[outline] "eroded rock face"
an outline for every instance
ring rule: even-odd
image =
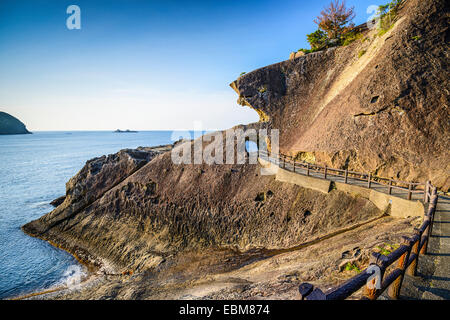
[[[82,257],[96,257],[118,270],[140,271],[157,266],[163,261],[169,260],[185,251],[202,251],[208,249],[242,252],[258,249],[285,249],[344,227],[379,216],[381,212],[369,201],[335,190],[327,194],[276,181],[273,176],[261,176],[259,165],[248,164],[240,165],[204,165],[174,164],[171,158],[171,152],[167,152],[156,157],[123,181],[113,186],[122,177],[138,166],[135,162],[130,166],[127,153],[91,160],[67,185],[68,195],[64,203],[51,213],[24,226],[24,230],[28,233],[50,241]],[[103,173],[106,179],[92,179]]]
[[[151,148],[125,149],[113,154],[92,159],[86,162],[86,165],[73,177],[66,183],[66,195],[55,200],[58,205],[56,209],[39,219],[32,225],[28,224],[24,226],[24,230],[37,235],[45,233],[47,229],[68,219],[103,196],[103,194],[121,182],[155,157],[160,154],[171,149],[172,145]]]
[[[160,297],[157,293],[163,285],[172,286],[174,280],[182,283],[187,272],[192,279],[202,273],[208,275],[240,268],[262,252],[270,251],[287,252],[295,246],[346,227],[378,217],[381,213],[370,201],[335,190],[323,193],[276,181],[273,176],[262,176],[258,165],[203,165],[173,164],[170,152],[154,155],[122,151],[115,155],[91,160],[67,185],[67,195],[64,203],[47,215],[24,226],[26,232],[62,247],[86,261],[107,263],[124,276],[132,275],[140,279],[139,286],[132,282],[122,295],[116,293],[125,286],[120,278],[114,285],[110,283],[94,297],[115,296],[127,298]],[[421,44],[410,43],[410,47],[402,47],[413,34],[402,34],[413,27],[404,13],[414,9],[408,4],[398,25],[383,37],[379,37],[369,45],[375,45],[359,59],[357,53],[360,43],[347,47],[327,50],[263,68],[242,76],[234,85],[240,96],[240,102],[254,107],[266,122],[262,125],[281,129],[281,147],[283,152],[300,153],[302,158],[352,168],[377,171],[380,175],[392,169],[392,175],[414,179],[439,173],[445,166],[425,166],[434,162],[442,164],[445,153],[447,124],[443,122],[442,105],[432,101],[431,106],[417,103],[420,90],[433,97],[437,91],[436,81],[446,80],[434,69],[428,69],[430,86],[409,94],[419,83],[420,73],[410,74],[409,81],[403,74],[395,75],[392,71],[404,62],[413,71],[411,63],[423,61],[415,52]],[[363,234],[359,228],[351,234],[342,234],[340,243],[334,238],[297,253],[303,256],[298,265],[291,266],[290,270],[310,271],[307,277],[302,275],[304,281],[313,281],[336,266],[344,245],[351,249],[370,238],[367,248],[372,248],[395,230],[397,239],[413,226],[389,219],[395,228],[379,229],[378,222],[367,226]],[[413,5],[428,6],[430,16],[437,15],[441,2],[426,1],[426,5],[410,0]],[[428,151],[436,153],[436,158],[417,152],[421,143],[431,137]],[[260,269],[281,271],[279,259],[273,259]],[[326,268],[312,257],[334,256]],[[393,107],[383,108],[397,100],[402,112]],[[274,275],[264,274],[251,280],[257,282]],[[442,43],[429,53],[436,56]],[[243,278],[248,278],[256,269],[251,269]],[[411,133],[417,133],[417,138],[409,138]],[[435,118],[433,127],[427,122]],[[383,70],[382,76],[373,70]],[[439,115],[434,118],[428,111]],[[419,121],[419,114],[426,118]]]
[[[380,37],[376,30],[366,32],[362,40],[358,40],[346,47],[334,48],[275,64],[247,73],[231,84],[239,95],[239,103],[253,107],[271,127],[280,129],[280,151],[294,155],[304,155],[318,163],[336,167],[353,169],[396,179],[422,182],[428,179],[444,190],[450,189],[449,171],[450,129],[448,79],[448,43],[449,37],[447,12],[448,8],[445,0],[431,1],[412,0],[405,3],[393,28]]]
[[[72,207],[75,212],[91,203],[100,197],[107,191],[129,176],[162,152],[152,148],[141,148],[136,149],[125,149],[118,152],[118,153],[89,160],[79,173],[69,180],[66,185],[66,195],[65,204]],[[169,145],[165,149],[170,150]]]

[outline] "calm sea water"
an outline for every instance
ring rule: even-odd
[[[102,155],[114,153],[123,148],[135,148],[141,146],[152,146],[171,143],[172,131],[150,131],[134,133],[93,132],[37,132],[31,135],[22,135],[0,136],[0,299],[49,288],[63,282],[68,270],[72,270],[78,263],[71,255],[50,245],[44,241],[27,236],[19,229],[22,225],[51,211],[50,201],[64,194],[66,181],[80,170],[88,159]]]

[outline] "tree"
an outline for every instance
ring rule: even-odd
[[[323,48],[327,43],[327,37],[326,33],[319,29],[318,30],[310,34],[307,34],[307,40],[313,50]]]
[[[332,0],[329,6],[323,9],[320,14],[314,22],[318,24],[319,28],[326,32],[329,39],[338,39],[345,33],[350,30],[353,26],[353,24],[348,25],[355,18],[354,7],[347,9],[345,5],[345,0],[341,1],[343,2],[341,4],[339,0]]]

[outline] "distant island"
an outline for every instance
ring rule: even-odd
[[[0,135],[24,134],[32,134],[26,128],[26,126],[19,120],[13,116],[7,113],[3,112],[0,111]]]
[[[122,130],[118,129],[113,132],[118,133],[136,133],[139,131],[133,131],[128,129],[126,130]]]

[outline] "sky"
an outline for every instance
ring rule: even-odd
[[[143,130],[188,130],[193,128],[195,122],[200,122],[205,130],[227,129],[235,125],[259,121],[256,112],[236,103],[237,95],[229,86],[240,74],[288,59],[290,52],[309,47],[305,35],[318,29],[314,19],[331,0],[300,1],[266,0],[151,1],[131,0],[0,0],[0,109],[22,120],[31,131],[106,130],[124,129]],[[356,14],[355,23],[359,24],[368,20],[367,7],[382,4],[374,0],[346,0],[347,6],[354,6]],[[81,29],[68,30],[65,22],[70,15],[66,11],[69,5],[77,5],[81,10]]]

